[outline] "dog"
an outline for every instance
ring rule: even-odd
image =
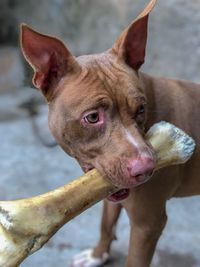
[[[75,158],[85,172],[95,168],[119,188],[118,192],[110,196],[104,202],[103,215],[101,225],[101,237],[96,247],[92,250],[83,254],[73,262],[73,266],[80,267],[99,266],[107,260],[111,244],[115,236],[115,226],[122,207],[126,209],[130,222],[131,229],[129,249],[125,267],[149,267],[151,262],[157,242],[167,221],[166,206],[167,200],[173,197],[182,197],[200,194],[200,135],[200,125],[198,121],[200,110],[200,85],[191,82],[161,78],[152,77],[140,71],[140,67],[144,63],[149,15],[157,0],[152,0],[143,11],[121,34],[111,49],[99,54],[74,57],[62,41],[54,37],[40,34],[23,23],[21,30],[21,48],[26,59],[34,70],[33,84],[42,92],[46,99],[49,107],[49,126],[56,140],[66,153]],[[181,128],[194,138],[196,142],[196,150],[190,161],[184,165],[168,167],[154,173],[156,159],[155,154],[151,146],[144,138],[145,132],[155,123],[162,120],[170,122]]]

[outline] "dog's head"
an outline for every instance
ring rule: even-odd
[[[120,36],[112,48],[102,54],[81,56],[76,58],[71,54],[69,50],[59,39],[36,32],[27,26],[22,24],[21,43],[23,54],[34,70],[33,84],[40,89],[46,98],[49,105],[49,126],[59,145],[69,154],[77,159],[82,167],[86,171],[94,167],[107,176],[113,183],[121,188],[129,188],[140,184],[148,180],[154,169],[155,165],[154,154],[150,146],[143,138],[143,129],[145,121],[147,101],[137,72],[144,61],[147,35],[148,16],[156,1],[152,0],[146,8],[139,16]]]

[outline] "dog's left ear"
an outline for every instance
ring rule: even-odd
[[[156,2],[156,0],[152,0],[146,7],[144,10],[137,18],[132,24],[130,24],[128,28],[123,31],[115,43],[112,49],[113,52],[117,54],[117,56],[123,60],[131,67],[137,71],[144,62],[145,58],[146,45],[147,41],[148,21],[148,17]]]

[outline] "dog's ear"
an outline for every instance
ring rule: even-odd
[[[33,83],[36,87],[42,91],[44,95],[48,98],[48,95],[53,95],[53,90],[64,75],[70,72],[77,71],[79,66],[75,59],[64,44],[58,39],[54,37],[46,35],[41,34],[35,31],[23,23],[21,26],[21,48],[24,56],[33,69],[34,70]]]
[[[123,60],[130,66],[137,71],[144,62],[145,58],[145,53],[147,40],[148,22],[148,17],[156,2],[156,0],[152,0],[146,7],[142,13],[136,18],[136,20],[131,23],[128,28],[123,31],[115,43],[112,49],[113,52],[117,54],[117,56]]]

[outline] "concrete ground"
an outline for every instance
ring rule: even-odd
[[[38,195],[62,185],[77,177],[82,173],[76,162],[65,154],[59,147],[45,148],[34,134],[30,120],[26,112],[19,107],[23,101],[27,100],[33,95],[38,98],[39,93],[28,88],[21,88],[22,71],[15,50],[6,47],[0,49],[0,142],[0,200],[7,200]],[[149,51],[147,55],[147,60],[144,70],[151,74],[171,76],[200,82],[200,39],[199,30],[200,14],[199,10],[200,0],[170,0],[168,1],[159,1],[158,6],[151,17],[149,40]],[[200,267],[200,197],[170,200],[168,204],[168,213],[169,221],[158,244],[152,267]],[[23,262],[22,267],[69,267],[73,256],[82,250],[94,245],[98,239],[98,231],[101,214],[101,202],[82,214],[66,225],[40,250]],[[125,211],[121,216],[117,230],[119,239],[113,243],[112,252],[112,260],[106,267],[123,267],[127,252],[129,236],[129,223]],[[40,127],[40,134],[49,143],[52,139],[47,126],[47,110],[45,104],[40,104],[37,122]],[[132,9],[127,8],[130,17],[132,18]],[[121,11],[121,1],[114,1],[118,4]],[[136,1],[142,5],[148,1]],[[86,39],[94,39],[84,33]],[[80,47],[84,42],[80,38]],[[87,48],[89,43],[85,42]],[[102,36],[98,31],[97,35]]]
[[[65,154],[59,147],[49,148],[44,147],[34,134],[30,121],[25,111],[19,107],[30,95],[38,96],[38,93],[29,89],[25,89],[12,93],[2,94],[0,98],[0,138],[1,142],[0,157],[1,180],[0,185],[0,199],[3,200],[13,199],[37,195],[63,185],[72,179],[77,177],[82,173],[76,162]],[[199,225],[200,219],[200,197],[191,197],[193,198],[171,200],[168,204],[168,211],[169,221],[160,241],[158,245],[152,266],[155,267],[196,267],[200,266],[200,229]],[[99,203],[66,225],[39,251],[30,257],[21,264],[22,267],[34,267],[38,266],[49,267],[59,267],[70,266],[70,262],[73,256],[82,250],[94,245],[98,238],[98,231],[101,213],[101,203]],[[112,256],[112,261],[105,266],[114,267],[123,267],[127,252],[129,236],[129,223],[125,211],[121,216],[117,231],[118,233],[118,240],[113,243]],[[47,110],[45,105],[41,104],[39,107],[39,114],[37,117],[37,122],[40,128],[40,132],[47,142],[53,140],[47,128]]]

